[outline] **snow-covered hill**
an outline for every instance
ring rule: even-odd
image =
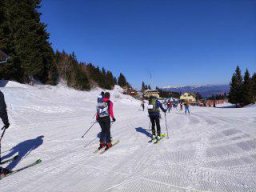
[[[3,157],[13,152],[18,153],[23,157],[20,161],[10,165],[15,169],[20,168],[39,158],[43,159],[42,163],[36,166],[5,178],[0,181],[1,192],[63,192],[142,191],[164,191],[168,192],[175,191],[256,191],[256,112],[255,107],[251,107],[239,109],[225,108],[201,108],[197,107],[191,108],[191,115],[186,116],[183,112],[174,110],[167,114],[167,122],[170,139],[164,139],[157,145],[148,143],[150,134],[147,112],[140,109],[140,102],[126,95],[121,94],[121,88],[116,87],[111,93],[111,97],[114,103],[114,110],[117,121],[112,125],[112,136],[114,140],[119,139],[120,143],[102,155],[93,153],[98,145],[97,135],[100,130],[99,125],[95,125],[83,140],[81,136],[89,127],[94,119],[96,99],[101,90],[97,89],[89,92],[76,91],[61,84],[55,87],[40,85],[33,87],[12,82],[8,82],[5,87],[0,88],[4,92],[9,113],[11,126],[7,131],[2,144]],[[166,132],[164,114],[161,120],[162,132]]]

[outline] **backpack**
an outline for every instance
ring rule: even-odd
[[[97,99],[97,103],[102,103],[103,102],[103,98],[100,94]]]
[[[102,102],[97,104],[97,113],[99,116],[100,117],[104,117],[109,116],[109,105],[110,101],[106,101],[108,102]]]
[[[159,110],[157,106],[157,99],[155,98],[151,98],[149,99],[148,112],[159,112]]]

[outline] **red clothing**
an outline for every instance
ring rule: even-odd
[[[114,117],[113,106],[113,102],[108,99],[110,98],[103,98],[103,102],[109,103],[108,107],[108,111],[109,115],[112,119],[113,121]],[[96,119],[96,121],[99,117],[99,114],[97,112]]]
[[[168,107],[171,107],[172,105],[171,101],[170,103],[169,101],[167,104]]]

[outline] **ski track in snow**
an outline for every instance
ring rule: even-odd
[[[43,192],[103,192],[128,192],[132,191],[149,192],[158,191],[169,192],[174,191],[183,192],[212,191],[224,192],[235,191],[256,191],[256,113],[255,106],[241,109],[221,108],[209,108],[191,107],[191,114],[187,115],[176,109],[167,114],[167,121],[170,138],[161,140],[158,144],[149,143],[151,131],[147,112],[140,109],[140,102],[128,96],[120,94],[120,87],[111,92],[117,121],[111,125],[113,140],[119,139],[120,143],[104,154],[93,153],[98,146],[98,140],[97,136],[100,131],[99,125],[95,124],[91,130],[82,140],[81,136],[94,121],[96,99],[101,90],[97,89],[90,92],[77,91],[61,86],[54,87],[48,86],[14,86],[8,86],[1,89],[5,95],[9,111],[11,126],[7,131],[2,144],[2,156],[8,153],[11,148],[24,141],[34,139],[43,134],[43,143],[35,149],[26,154],[14,169],[22,167],[39,158],[43,159],[41,164],[15,174],[0,181],[1,192],[26,192],[30,191]],[[166,132],[164,115],[162,115],[161,123],[162,133]]]

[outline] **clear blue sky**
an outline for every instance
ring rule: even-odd
[[[42,6],[40,10],[42,14],[41,20],[47,24],[47,30],[50,34],[50,40],[54,49],[63,50],[70,53],[74,51],[79,61],[89,62],[112,71],[117,76],[121,71],[133,86],[139,88],[142,81],[153,86],[204,84],[216,84],[229,83],[236,66],[240,66],[243,72],[247,67],[251,72],[256,72],[256,0],[42,0]]]

